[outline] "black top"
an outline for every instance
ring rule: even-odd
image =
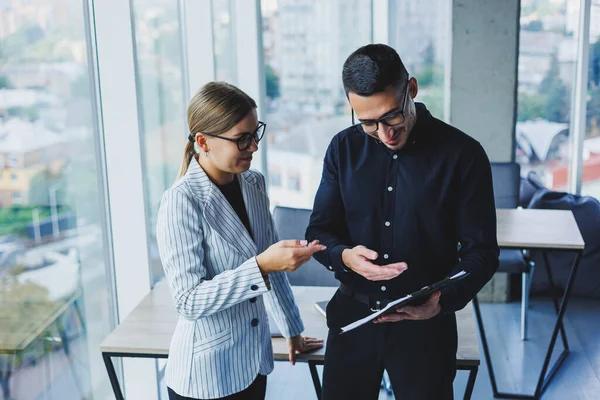
[[[237,178],[235,176],[232,182],[224,185],[217,185],[232,207],[246,228],[252,238],[252,233],[248,217],[246,210],[242,192]]]
[[[497,270],[499,252],[496,235],[496,217],[490,163],[484,150],[478,142],[459,130],[433,117],[422,103],[417,103],[417,122],[409,137],[406,145],[399,151],[392,151],[379,141],[354,127],[347,128],[333,138],[326,152],[322,177],[305,237],[310,241],[317,239],[328,248],[314,255],[318,261],[334,270],[336,278],[357,292],[377,298],[396,299],[463,269],[471,273],[468,277],[442,291],[440,301],[443,312],[455,311],[467,304]],[[408,269],[391,281],[370,281],[346,268],[341,259],[342,250],[357,245],[363,245],[377,252],[379,257],[374,263],[380,265],[403,261],[408,264]]]

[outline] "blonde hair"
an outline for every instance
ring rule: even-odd
[[[188,126],[192,137],[201,132],[205,132],[213,134],[221,134],[231,129],[257,107],[256,102],[244,92],[238,88],[226,82],[209,82],[200,88],[190,101],[187,111]],[[196,154],[195,147],[195,142],[187,141],[184,152],[178,179],[186,173],[190,162]]]

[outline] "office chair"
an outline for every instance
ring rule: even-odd
[[[526,340],[527,336],[527,314],[532,277],[535,269],[535,265],[529,258],[527,253],[522,250],[514,249],[501,249],[499,257],[499,268],[498,272],[504,272],[510,274],[515,274],[520,273],[522,277],[521,316],[521,336],[522,340]],[[519,208],[520,177],[520,165],[515,162],[491,162],[494,194],[496,208]]]

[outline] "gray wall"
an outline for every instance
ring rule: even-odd
[[[450,66],[449,99],[449,109],[450,123],[480,141],[492,161],[511,161],[514,157],[514,128],[516,116],[516,94],[520,0],[452,0],[452,53]]]

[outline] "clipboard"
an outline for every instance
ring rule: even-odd
[[[389,303],[381,310],[373,313],[363,318],[341,328],[341,334],[345,333],[369,322],[381,315],[393,312],[398,306],[419,304],[419,302],[426,301],[431,294],[464,278],[470,274],[464,270],[452,276],[422,288],[406,296]]]
[[[417,291],[416,291],[405,297],[405,300],[401,301],[393,306],[393,307],[387,310],[384,314],[392,313],[398,306],[409,305],[420,305],[426,302],[431,295],[442,288],[462,279],[469,275],[469,273],[462,270],[461,272],[451,277],[447,277],[442,280],[430,285],[424,287]]]

